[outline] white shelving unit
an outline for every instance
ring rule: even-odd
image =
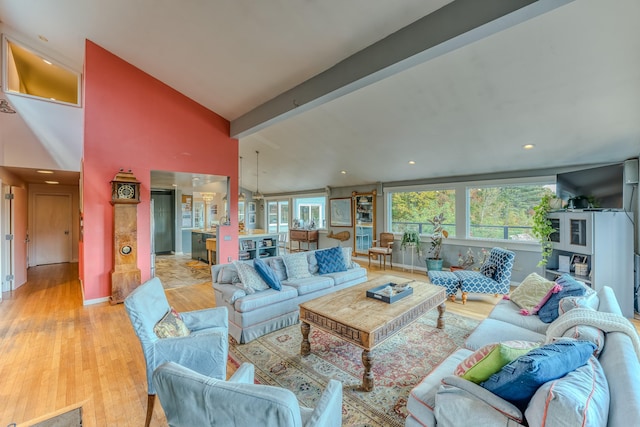
[[[248,259],[272,257],[278,255],[278,234],[255,234],[251,235],[239,235],[239,259]],[[248,255],[243,256],[243,253]]]
[[[548,260],[545,272],[548,279],[553,280],[566,272],[558,271],[560,255],[567,256],[571,259],[573,255],[585,256],[589,275],[576,275],[572,264],[570,274],[597,291],[606,285],[613,289],[625,317],[632,318],[634,314],[633,243],[633,226],[627,212],[619,211],[567,211],[550,213],[548,217],[558,231],[551,236],[553,243],[553,251]]]

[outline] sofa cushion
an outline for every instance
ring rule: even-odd
[[[481,266],[480,269],[480,273],[489,278],[493,279],[494,276],[497,270],[497,266],[490,260],[486,260]]]
[[[335,247],[328,249],[318,250],[314,253],[318,264],[318,274],[325,274],[346,271],[347,269],[344,258],[342,249],[339,247]]]
[[[316,250],[312,251],[306,252],[309,272],[313,275],[318,274],[318,263],[317,259],[315,255]]]
[[[367,270],[358,266],[359,268],[348,269],[345,271],[333,273],[326,274],[325,276],[332,278],[334,282],[334,287],[350,281],[358,279],[363,277],[366,278]]]
[[[254,268],[260,276],[265,283],[271,288],[278,291],[281,289],[281,282],[274,271],[262,260],[257,257],[254,261]]]
[[[301,279],[289,280],[282,282],[286,285],[296,289],[299,295],[304,295],[308,294],[324,289],[330,288],[334,286],[334,282],[332,278],[327,276],[312,276],[310,277]]]
[[[407,410],[411,416],[420,421],[422,425],[435,426],[435,419],[433,413],[435,406],[435,397],[439,387],[443,378],[450,375],[458,364],[472,353],[469,349],[458,349],[439,364],[415,387],[411,391],[407,403]]]
[[[608,382],[602,367],[596,358],[592,356],[586,364],[567,374],[563,377],[546,383],[539,387],[533,396],[525,412],[525,416],[530,426],[577,426],[592,427],[607,426],[610,398]]]
[[[561,299],[558,306],[558,312],[559,316],[575,308],[590,308],[594,310],[598,310],[599,300],[597,293],[593,292],[593,293],[579,297],[566,297]]]
[[[350,247],[342,247],[343,255],[345,263],[347,267],[347,269],[351,269],[357,267],[355,266],[359,266],[358,264],[353,262],[352,259],[352,247],[348,246]]]
[[[515,404],[521,408],[525,407],[539,386],[547,382],[561,377],[583,365],[589,360],[595,349],[595,345],[590,342],[564,339],[535,349],[507,364],[498,372],[494,374],[486,381],[480,385],[502,398]]]
[[[262,291],[270,288],[269,286],[261,277],[251,265],[246,263],[235,261],[234,264],[238,272],[243,288],[248,295],[257,291]]]
[[[575,296],[579,297],[585,295],[586,291],[586,285],[576,280],[569,274],[564,274],[556,280],[556,284],[562,288],[556,293],[552,294],[540,309],[538,313],[541,320],[546,323],[550,323],[559,316],[558,309],[560,300],[566,297]]]
[[[515,340],[488,344],[477,350],[458,365],[454,371],[454,374],[474,383],[478,384],[486,380],[493,374],[497,372],[504,366],[518,357],[527,353],[532,349],[540,346],[541,343],[525,341]]]
[[[307,259],[307,254],[303,252],[299,252],[292,254],[286,254],[282,255],[283,262],[286,268],[288,280],[311,277],[312,275],[309,270],[309,265]]]
[[[180,315],[174,308],[171,308],[156,324],[153,329],[154,333],[160,338],[182,337],[190,335],[190,331],[182,319]]]
[[[235,311],[242,313],[250,312],[264,307],[268,307],[280,302],[296,298],[298,294],[296,290],[292,288],[283,286],[281,291],[276,291],[270,288],[264,291],[263,291],[249,295],[235,301],[234,305]]]
[[[520,308],[514,303],[508,300],[500,300],[492,310],[489,316],[489,318],[503,321],[544,335],[549,326],[549,325],[541,321],[538,316],[534,315],[530,316],[524,316],[520,314]]]
[[[545,335],[514,325],[510,323],[494,319],[488,318],[481,322],[471,334],[465,342],[465,347],[472,350],[476,350],[490,343],[513,340],[522,340],[542,343],[546,339]]]
[[[218,276],[215,281],[222,284],[232,284],[239,283],[240,281],[237,270],[232,264],[221,266],[218,272]]]
[[[438,390],[435,400],[435,412],[438,427],[467,427],[490,426],[520,426],[524,419],[522,411],[510,403],[474,383],[455,376],[448,376],[442,379],[442,385]]]
[[[282,258],[283,257],[278,256],[274,257],[270,257],[263,259],[271,268],[273,270],[280,281],[287,280],[286,268]]]
[[[546,279],[535,273],[531,273],[522,281],[518,287],[509,294],[509,299],[521,308],[521,314],[527,315],[536,314],[542,305],[548,300],[554,289],[555,283]]]

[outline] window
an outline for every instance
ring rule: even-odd
[[[289,201],[269,201],[267,204],[267,218],[268,232],[273,233],[286,232],[289,228]]]
[[[397,233],[402,233],[405,231],[415,231],[421,234],[431,234],[433,230],[429,220],[441,213],[445,214],[444,228],[449,232],[449,236],[452,237],[456,235],[456,189],[438,189],[436,190],[403,192],[399,191],[391,193],[390,198],[391,207],[390,208],[391,215],[390,219],[391,231]]]
[[[241,202],[238,202],[238,221],[239,223],[244,222],[245,218],[245,204],[243,201],[239,201]]]
[[[322,196],[323,197],[312,197],[298,198],[294,199],[294,218],[298,220],[300,224],[300,227],[308,227],[314,223],[316,228],[326,228],[326,219],[325,215],[327,202],[326,197]]]
[[[534,206],[538,205],[543,194],[555,194],[555,189],[553,185],[535,184],[468,187],[469,227],[468,237],[473,238],[526,241],[538,241],[531,233],[533,210]]]

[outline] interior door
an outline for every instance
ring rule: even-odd
[[[173,192],[167,191],[152,191],[151,198],[153,201],[154,211],[153,209],[154,225],[154,252],[157,254],[170,254],[174,249],[174,227],[175,221],[174,198]]]
[[[25,188],[11,186],[11,193],[13,197],[11,200],[10,209],[11,233],[13,237],[11,241],[11,270],[14,277],[12,289],[16,289],[26,283],[27,277],[27,244],[28,240],[27,227],[28,223],[27,196],[27,192]]]
[[[33,265],[38,265],[71,262],[71,197],[67,195],[43,194],[36,194],[34,201],[34,209],[33,213],[34,223],[33,238],[34,250],[33,254],[35,258]]]

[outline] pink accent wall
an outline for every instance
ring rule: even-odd
[[[159,170],[231,176],[230,202],[232,223],[230,227],[223,227],[223,234],[231,237],[231,241],[218,240],[219,259],[237,258],[238,249],[237,207],[238,141],[229,137],[229,122],[221,117],[92,42],[87,40],[85,60],[85,117],[83,171],[84,240],[82,244],[80,267],[85,301],[111,296],[110,274],[112,267],[112,248],[113,208],[110,203],[111,193],[110,182],[120,169],[131,170],[141,184],[141,202],[138,206],[138,262],[143,282],[150,278],[150,171]]]

